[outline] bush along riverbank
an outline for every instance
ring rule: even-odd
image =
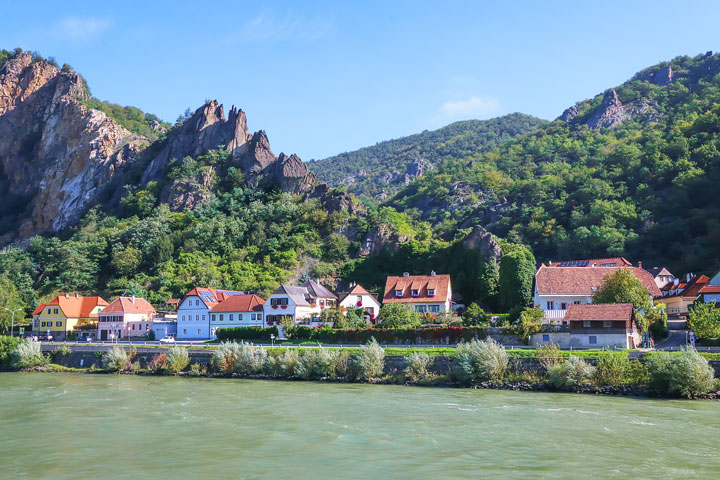
[[[117,346],[105,352],[95,352],[97,362],[87,369],[70,369],[62,364],[73,353],[67,346],[61,346],[51,353],[42,353],[39,343],[31,341],[8,341],[0,339],[0,365],[8,369],[30,371],[83,371],[93,373],[113,373],[297,380],[380,383],[431,386],[584,393],[674,398],[720,399],[720,385],[708,360],[692,349],[675,352],[653,352],[640,359],[629,359],[626,351],[593,352],[595,358],[582,358],[552,345],[538,348],[532,356],[516,356],[492,339],[478,340],[462,343],[449,356],[433,356],[420,351],[413,351],[403,356],[387,356],[385,350],[374,339],[357,349],[349,350],[322,348],[268,348],[250,343],[223,342],[215,350],[198,352],[175,346],[164,352],[138,355],[136,349]]]

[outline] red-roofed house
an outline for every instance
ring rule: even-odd
[[[549,267],[620,267],[625,266],[629,267],[633,264],[623,257],[612,257],[608,258],[574,260],[569,260],[557,262],[550,262]]]
[[[716,306],[720,307],[720,271],[714,275],[707,284],[700,289],[699,293],[705,303],[715,302]]]
[[[651,274],[639,267],[594,267],[588,268],[566,267],[549,267],[542,264],[535,276],[534,305],[538,305],[544,310],[546,322],[554,322],[567,323],[564,319],[568,306],[575,304],[592,304],[593,295],[602,284],[605,276],[616,272],[621,268],[630,269],[633,273],[650,292],[653,297],[660,296],[660,291]]]
[[[669,316],[678,317],[686,317],[689,313],[689,307],[698,297],[702,288],[710,282],[710,278],[704,275],[694,276],[688,274],[683,282],[676,278],[675,280],[666,284],[661,288],[662,296],[659,300],[666,305],[666,312]]]
[[[217,330],[222,328],[245,327],[263,327],[263,305],[266,301],[253,293],[249,295],[234,295],[217,304],[210,309],[210,335],[215,339]]]
[[[338,304],[342,308],[363,308],[366,320],[370,323],[375,323],[378,314],[380,309],[380,304],[377,299],[376,296],[368,292],[365,288],[358,284],[352,286],[349,291],[341,296]]]
[[[452,292],[450,275],[432,273],[428,275],[410,275],[406,273],[399,277],[395,276],[387,277],[383,300],[383,304],[398,303],[411,305],[415,311],[421,314],[429,313],[435,314],[452,310]]]
[[[144,299],[135,296],[129,297],[121,296],[116,299],[99,312],[98,331],[98,339],[102,340],[119,339],[131,337],[141,337],[146,336],[151,327],[152,319],[156,312],[154,307]]]
[[[226,290],[222,290],[204,287],[196,287],[186,294],[180,303],[177,313],[177,339],[210,339],[210,310],[218,304],[232,296],[239,295],[245,295],[250,292],[245,292]]]
[[[534,345],[553,343],[562,348],[575,347],[602,347],[635,348],[641,343],[641,337],[636,325],[633,304],[570,304],[564,319],[568,325],[567,331],[534,334],[530,341]]]
[[[98,312],[108,305],[107,301],[97,296],[88,297],[65,294],[57,297],[48,303],[38,305],[33,314],[33,329],[40,335],[49,335],[58,340],[64,340],[77,326],[98,320]]]

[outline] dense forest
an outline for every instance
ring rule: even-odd
[[[461,160],[491,149],[517,135],[533,131],[547,122],[520,112],[488,120],[472,120],[456,122],[442,128],[376,144],[356,151],[343,153],[326,159],[308,162],[310,167],[317,175],[319,179],[333,187],[346,186],[348,192],[355,194],[366,203],[375,204],[394,193],[423,173],[443,165],[446,161]]]

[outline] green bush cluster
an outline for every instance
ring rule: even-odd
[[[459,344],[455,356],[455,374],[460,380],[468,382],[491,381],[496,381],[501,380],[508,367],[509,357],[504,347],[491,338],[480,341],[476,340],[466,343]]]
[[[216,337],[221,341],[270,341],[273,334],[274,338],[278,338],[278,328],[274,326],[269,328],[255,327],[244,327],[222,328],[216,330]]]
[[[41,352],[41,343],[33,340],[25,340],[18,343],[15,348],[11,353],[10,358],[10,363],[12,367],[19,369],[25,369],[34,367],[47,365],[49,362],[49,358]]]
[[[656,352],[651,356],[648,364],[650,377],[654,386],[660,391],[671,394],[678,394],[685,397],[693,397],[707,393],[718,387],[714,375],[714,371],[707,361],[692,348],[688,348],[678,353],[662,352]]]

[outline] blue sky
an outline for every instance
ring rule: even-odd
[[[217,99],[227,107],[235,104],[247,112],[250,130],[266,129],[274,152],[298,153],[304,160],[324,157],[465,119],[483,119],[518,111],[552,120],[567,106],[619,84],[643,68],[674,57],[720,50],[717,21],[720,15],[720,3],[684,1],[551,1],[503,2],[481,1],[249,2],[245,1],[147,2],[8,2],[2,8],[1,48],[23,47],[72,65],[86,77],[94,95],[103,100],[139,107],[171,122],[188,107],[195,109],[206,99]]]

